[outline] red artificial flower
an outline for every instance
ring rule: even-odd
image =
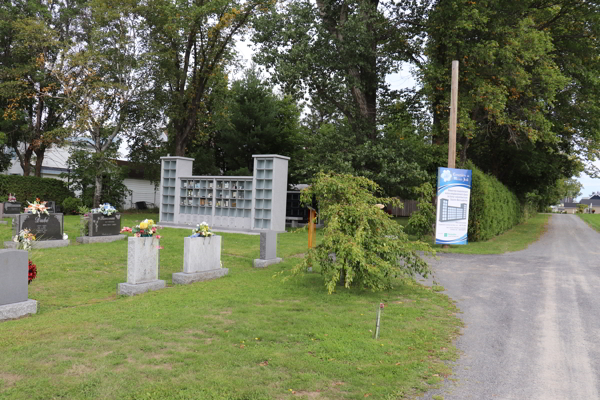
[[[35,264],[33,264],[31,260],[29,260],[28,269],[28,284],[29,284],[36,278],[37,274],[37,268]]]

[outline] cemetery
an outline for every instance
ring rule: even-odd
[[[83,244],[75,240],[80,231],[80,216],[64,216],[62,228],[72,245],[60,248],[34,248],[28,253],[38,267],[38,277],[29,285],[21,278],[21,293],[7,301],[20,304],[19,309],[31,316],[18,319],[11,315],[0,324],[0,334],[4,342],[0,360],[0,397],[13,399],[50,398],[62,392],[69,398],[168,398],[173,389],[186,394],[183,398],[269,398],[319,390],[330,398],[348,398],[344,395],[336,396],[340,370],[344,375],[343,391],[357,394],[367,385],[371,393],[389,393],[386,375],[399,368],[396,360],[408,356],[407,342],[424,350],[451,346],[449,337],[430,337],[428,344],[416,345],[422,331],[404,326],[401,310],[412,307],[409,299],[430,299],[413,311],[420,315],[440,315],[434,322],[417,322],[438,329],[453,329],[454,319],[446,315],[454,306],[442,297],[423,288],[403,285],[384,296],[390,303],[382,317],[380,338],[373,341],[376,305],[382,301],[381,293],[342,290],[334,296],[328,296],[317,273],[312,273],[284,282],[272,275],[284,274],[300,262],[308,241],[308,231],[301,229],[278,234],[266,230],[259,235],[222,232],[213,227],[162,228],[149,237],[133,236],[135,232],[153,232],[143,221],[159,219],[157,214],[121,214],[120,226],[128,240]],[[367,376],[350,372],[376,364],[386,352],[393,354],[393,362],[382,364]],[[53,384],[31,383],[16,367],[17,363]],[[422,371],[401,369],[409,386],[421,380]],[[425,367],[428,374],[444,373],[449,368],[437,362]],[[0,238],[8,242],[14,231],[7,225],[0,226]],[[349,364],[356,349],[369,354]],[[291,377],[286,371],[306,376],[301,380]],[[202,383],[185,377],[202,375]],[[202,247],[194,246],[192,241],[204,242]],[[312,354],[324,354],[322,362]],[[178,383],[164,385],[165,378]],[[25,254],[24,250],[4,250]],[[282,383],[269,387],[274,380]],[[74,376],[73,371],[87,371]],[[132,386],[132,381],[145,383]]]

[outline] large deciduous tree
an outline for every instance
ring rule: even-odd
[[[155,85],[155,94],[165,105],[165,111],[169,124],[169,134],[173,137],[176,155],[185,156],[186,148],[192,141],[201,139],[202,131],[199,126],[199,120],[208,97],[213,79],[222,73],[230,58],[235,38],[244,33],[252,17],[264,10],[270,0],[250,0],[246,1],[234,0],[147,0],[141,10],[148,30],[148,43],[152,56],[152,75]]]
[[[525,200],[527,194],[543,199],[549,199],[557,181],[577,174],[585,164],[599,156],[600,134],[600,49],[599,45],[600,15],[597,4],[583,0],[560,0],[556,2],[487,0],[481,1],[439,0],[432,11],[428,23],[427,63],[421,74],[434,118],[434,132],[438,143],[443,143],[448,126],[449,82],[451,60],[460,60],[458,138],[461,164],[470,159],[485,171],[495,175]]]
[[[121,2],[117,5],[109,0],[92,0],[86,5],[80,19],[81,40],[64,48],[52,70],[61,87],[60,96],[77,115],[71,127],[73,134],[79,137],[79,142],[85,142],[87,149],[92,152],[91,163],[94,167],[95,187],[93,202],[94,207],[98,207],[102,197],[103,181],[106,174],[110,172],[114,163],[114,154],[111,150],[117,137],[137,122],[136,105],[148,83],[148,76],[140,69],[143,61],[137,27],[139,23],[137,16],[133,11],[134,2]]]
[[[314,102],[334,106],[337,113],[344,116],[355,134],[363,141],[377,139],[378,108],[382,97],[386,95],[385,76],[397,69],[402,61],[418,61],[419,48],[422,41],[419,25],[427,4],[408,3],[396,4],[390,1],[368,0],[289,0],[274,6],[271,13],[257,24],[256,42],[261,46],[257,60],[270,68],[276,81],[282,84],[286,92],[309,95]]]
[[[35,175],[40,176],[46,150],[53,145],[62,143],[67,133],[63,126],[70,117],[70,110],[64,107],[64,103],[54,96],[60,89],[48,66],[58,59],[60,45],[74,39],[73,23],[79,12],[83,0],[60,0],[52,2],[14,1],[0,4],[0,101],[3,110],[0,114],[3,130],[7,136],[7,143],[12,147],[18,158],[25,176],[31,175],[32,159],[35,159]]]

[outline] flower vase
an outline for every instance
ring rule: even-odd
[[[184,238],[184,255],[183,272],[173,274],[173,283],[180,284],[187,284],[200,281],[204,281],[221,277],[228,273],[228,269],[221,266],[221,236],[215,235],[207,237],[188,237]]]
[[[120,283],[117,290],[118,294],[129,295],[133,295],[143,293],[152,290],[156,290],[164,288],[166,284],[164,280],[158,280],[159,254],[159,240],[151,236],[149,237],[128,237],[128,244],[127,283]]]

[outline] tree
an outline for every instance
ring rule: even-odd
[[[450,65],[452,60],[460,60],[459,119],[458,136],[460,165],[470,159],[485,171],[494,174],[524,200],[528,194],[547,200],[557,180],[579,174],[584,164],[597,158],[600,139],[598,109],[600,97],[598,30],[599,15],[593,3],[578,0],[542,3],[531,0],[516,2],[488,1],[484,2],[440,0],[431,12],[428,24],[429,37],[425,53],[428,60],[421,75],[434,119],[434,135],[438,144],[445,143],[448,117]]]
[[[72,146],[67,164],[69,169],[69,174],[63,174],[63,178],[68,179],[71,190],[81,192],[81,199],[84,205],[88,207],[98,207],[95,203],[97,199],[96,190],[97,169],[99,164],[103,172],[102,181],[102,189],[98,203],[100,204],[108,202],[117,207],[123,204],[131,192],[127,188],[122,181],[127,177],[126,168],[117,166],[115,159],[118,152],[118,144],[114,143],[102,154],[92,151],[89,148],[86,142],[81,142]]]
[[[165,115],[168,119],[169,133],[174,139],[175,155],[184,156],[188,145],[195,140],[200,141],[202,132],[199,128],[198,119],[202,114],[211,86],[211,81],[222,72],[230,59],[233,42],[238,35],[243,34],[253,16],[261,12],[269,2],[265,0],[214,0],[207,2],[200,0],[148,0],[140,11],[145,20],[149,48],[152,55],[151,63],[155,97],[165,104]]]
[[[73,133],[80,135],[81,139],[94,154],[91,159],[95,176],[95,188],[93,206],[98,207],[101,201],[103,189],[103,182],[110,170],[114,153],[110,151],[118,135],[136,123],[136,104],[148,82],[148,78],[139,67],[143,62],[137,36],[138,17],[133,13],[134,2],[128,3],[122,2],[117,6],[110,0],[92,0],[85,7],[80,22],[80,28],[83,34],[82,40],[63,49],[61,56],[54,65],[52,72],[61,85],[60,97],[75,111],[76,116],[71,127]]]
[[[253,154],[280,154],[294,158],[294,154],[298,151],[299,141],[299,122],[300,112],[295,102],[288,96],[279,97],[273,93],[273,89],[262,82],[255,70],[248,70],[243,79],[233,83],[231,91],[231,98],[229,114],[229,122],[218,135],[215,143],[222,155],[222,171],[235,170],[246,167],[249,171],[253,170]]]
[[[319,205],[319,216],[325,223],[323,240],[316,248],[310,249],[306,258],[292,270],[296,274],[300,273],[310,266],[319,266],[329,293],[334,291],[339,281],[347,288],[353,285],[375,290],[382,290],[392,287],[394,278],[412,276],[417,273],[426,276],[430,273],[429,266],[417,252],[419,251],[432,252],[431,246],[422,242],[409,242],[401,226],[376,206],[377,203],[390,204],[399,204],[397,199],[375,197],[380,190],[377,184],[365,178],[344,174],[331,174],[318,173],[311,187],[302,192],[301,199],[305,204],[311,204],[314,195]]]
[[[0,67],[0,103],[5,111],[0,116],[0,123],[10,145],[18,157],[25,176],[31,174],[31,162],[35,159],[35,175],[40,176],[46,150],[51,146],[62,144],[67,134],[64,124],[70,117],[70,112],[56,96],[59,86],[53,76],[49,67],[57,59],[60,45],[74,38],[72,25],[78,14],[83,0],[63,0],[52,3],[36,2],[3,2],[0,6],[0,52],[2,60]]]
[[[314,2],[307,0],[291,0],[272,7],[271,13],[257,23],[257,33],[254,40],[261,47],[257,61],[271,69],[274,79],[283,86],[286,93],[310,96],[312,102],[335,107],[335,112],[344,117],[350,126],[349,131],[358,137],[360,143],[378,138],[378,110],[382,98],[391,94],[386,90],[385,76],[397,69],[402,61],[418,61],[419,49],[423,39],[419,25],[427,8],[427,1],[420,4],[415,2],[405,3],[381,2],[377,0],[318,0]]]
[[[431,146],[431,136],[426,127],[427,120],[414,109],[413,99],[407,97],[386,108],[381,119],[382,125],[376,139],[367,141],[359,140],[345,120],[330,118],[315,110],[304,119],[305,128],[302,140],[303,151],[299,152],[295,172],[300,182],[307,182],[319,171],[331,171],[366,177],[381,186],[386,196],[399,196],[412,199],[415,195],[413,188],[433,179],[440,159],[446,157],[438,147]]]

